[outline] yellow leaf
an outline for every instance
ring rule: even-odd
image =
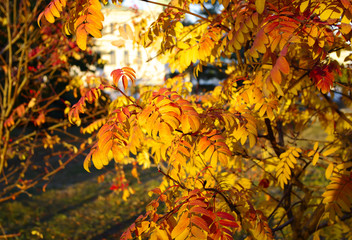
[[[167,232],[165,230],[157,229],[156,228],[156,232],[157,240],[160,240],[169,239]]]
[[[100,0],[91,0],[89,1],[91,5],[90,8],[92,7],[98,10],[100,10],[102,7],[99,1]]]
[[[314,151],[317,151],[319,144],[318,142],[315,142],[314,147],[313,146]]]
[[[92,157],[92,161],[96,169],[102,169],[103,167],[103,165],[101,155],[99,152],[99,150],[97,150],[93,152]]]
[[[265,6],[265,0],[256,0],[255,3],[256,9],[259,14],[262,14],[264,10]]]
[[[315,43],[315,39],[313,38],[309,35],[308,38],[308,44],[311,48]]]
[[[334,147],[332,148],[331,148],[327,150],[322,153],[323,156],[327,156],[333,153],[339,149],[341,147]]]
[[[172,137],[170,128],[168,124],[164,122],[161,122],[159,126],[159,134],[161,139],[164,139],[169,141],[170,139],[170,142],[173,138]]]
[[[316,165],[316,164],[319,159],[319,154],[320,153],[316,152],[313,158],[312,162],[313,166]]]
[[[183,49],[188,49],[189,47],[190,46],[182,41],[178,41],[176,45],[178,48]]]
[[[313,240],[320,240],[321,239],[319,235],[319,231],[316,231],[313,236]]]
[[[227,7],[229,4],[230,0],[222,0],[222,6],[223,4],[224,8],[228,8]]]
[[[187,239],[190,232],[190,228],[188,226],[182,233],[177,236],[176,236],[175,240],[183,240]]]
[[[330,179],[331,176],[333,171],[334,167],[333,163],[330,163],[327,168],[325,173],[325,177],[328,179]]]
[[[320,16],[319,16],[322,21],[325,21],[329,19],[339,19],[341,16],[343,12],[341,8],[335,7],[327,7],[329,8],[325,8],[320,14]],[[321,9],[325,7],[324,5],[321,5]]]
[[[251,148],[255,145],[256,141],[256,139],[255,135],[251,134],[248,135],[249,143],[249,144]]]
[[[90,172],[89,168],[91,165],[91,156],[93,152],[93,151],[92,149],[86,157],[83,164],[84,169],[88,172]]]
[[[302,2],[300,6],[300,9],[301,13],[305,12],[305,10],[306,10],[308,6],[310,1],[308,0],[303,2]]]
[[[313,150],[308,153],[308,157],[310,157],[314,155],[315,151]]]
[[[133,33],[132,29],[129,24],[126,24],[126,32],[128,39],[131,39],[132,41],[133,37]]]
[[[204,157],[206,161],[209,161],[211,158],[215,149],[214,145],[210,145],[209,147],[205,152]]]

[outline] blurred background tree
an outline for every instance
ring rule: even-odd
[[[25,192],[42,180],[47,180],[64,167],[76,156],[84,151],[87,139],[83,138],[77,127],[71,128],[70,124],[66,119],[66,115],[71,103],[84,94],[87,88],[100,83],[100,79],[93,76],[94,66],[99,60],[99,56],[92,53],[89,47],[85,52],[79,50],[76,43],[63,34],[62,24],[50,25],[44,24],[39,28],[37,22],[39,11],[45,7],[47,2],[41,0],[37,1],[17,0],[13,1],[7,0],[0,3],[1,16],[0,21],[0,107],[1,111],[0,122],[0,203],[10,199],[14,199],[20,194]],[[86,107],[94,109],[82,123],[88,122],[108,110],[99,107],[100,103],[108,102],[108,97],[103,98],[100,102]],[[81,77],[90,73],[91,77]]]

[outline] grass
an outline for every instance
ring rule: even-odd
[[[6,234],[20,234],[13,239],[117,239],[122,233],[139,215],[143,213],[147,204],[151,200],[148,195],[148,191],[157,186],[161,180],[156,169],[148,169],[144,171],[140,171],[141,174],[140,179],[142,183],[140,184],[132,177],[128,168],[126,168],[126,177],[130,182],[130,186],[135,190],[135,194],[130,197],[127,202],[122,201],[121,193],[110,190],[110,181],[114,176],[114,172],[107,168],[102,171],[93,171],[93,173],[86,173],[82,166],[82,162],[77,161],[54,177],[44,193],[41,188],[34,189],[31,193],[32,197],[26,196],[11,202],[11,201],[0,205],[0,222]],[[104,173],[106,174],[104,182],[98,184],[97,177]],[[5,233],[0,232],[0,235]]]

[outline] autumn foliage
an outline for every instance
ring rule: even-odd
[[[167,62],[172,71],[178,71],[181,75],[166,81],[165,85],[149,90],[142,87],[137,100],[119,88],[119,81],[123,83],[124,91],[139,73],[128,67],[112,71],[113,83],[101,85],[88,91],[70,110],[69,118],[72,123],[80,124],[80,113],[87,112],[84,104],[98,101],[101,89],[112,88],[122,95],[111,103],[108,115],[85,128],[87,132],[98,131],[96,141],[83,163],[87,171],[92,165],[99,169],[113,161],[119,165],[133,164],[133,175],[138,178],[138,168],[157,166],[163,177],[160,187],[150,191],[154,198],[148,206],[145,215],[141,215],[122,235],[122,239],[144,238],[157,239],[232,239],[237,237],[249,239],[272,239],[276,238],[307,239],[312,235],[318,240],[320,235],[329,238],[328,226],[334,225],[346,238],[350,237],[352,195],[351,154],[352,119],[350,114],[351,98],[351,69],[349,65],[332,57],[333,52],[338,56],[350,51],[352,7],[351,0],[308,1],[304,0],[284,1],[268,0],[218,0],[222,6],[213,14],[206,10],[215,2],[173,0],[167,5],[145,0],[153,4],[165,5],[165,9],[148,28],[141,27],[143,23],[133,23],[133,38],[137,45],[158,49],[158,56]],[[75,33],[78,46],[85,50],[88,33],[99,38],[102,18],[99,0],[74,0],[67,11],[74,13],[64,20],[67,33]],[[193,95],[188,83],[182,81],[182,73],[193,67],[195,76],[207,65],[226,68],[228,78],[212,91],[198,95]],[[52,22],[59,16],[65,1],[55,0],[49,4],[39,18]],[[315,126],[325,133],[324,139],[313,137],[305,132]],[[190,11],[190,4],[199,4],[208,15],[201,15]],[[187,13],[197,17],[197,21],[186,26],[181,23]],[[127,197],[133,190],[124,187],[123,198]],[[345,109],[341,109],[335,100],[339,98]]]
[[[67,118],[72,102],[76,102],[90,86],[89,82],[84,87],[84,81],[79,75],[73,76],[69,73],[74,66],[86,70],[99,59],[91,53],[79,51],[79,48],[73,39],[67,38],[63,32],[63,26],[60,22],[55,25],[42,25],[40,29],[37,24],[38,15],[45,6],[44,1],[1,1],[0,7],[1,13],[0,40],[1,44],[0,71],[0,107],[1,111],[0,128],[0,202],[11,200],[22,194],[29,194],[29,189],[43,182],[41,190],[45,191],[47,181],[55,174],[66,166],[87,148],[88,144],[87,138],[82,138],[80,133],[71,129],[71,125]],[[91,119],[107,110],[93,106],[87,108],[94,109],[93,113],[86,116]],[[90,81],[100,82],[99,78],[94,78]],[[79,65],[73,64],[79,60]],[[56,7],[61,6],[56,2]],[[85,118],[84,122],[90,121]]]

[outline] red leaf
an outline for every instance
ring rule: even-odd
[[[231,221],[236,221],[236,220],[231,214],[224,212],[216,212],[216,215],[221,218],[224,219],[230,220]]]
[[[211,211],[208,210],[201,207],[196,206],[192,208],[191,208],[190,212],[198,213],[209,217],[212,219],[215,219],[215,214]]]
[[[208,225],[205,220],[197,216],[192,216],[191,218],[191,222],[197,226],[203,229],[204,231],[209,232],[209,228]]]
[[[220,220],[219,223],[223,226],[231,227],[234,228],[238,228],[239,226],[236,222],[232,221],[224,220]]]
[[[265,178],[261,180],[259,184],[259,186],[263,187],[264,188],[268,188],[269,186],[269,180]]]
[[[316,86],[322,93],[326,93],[330,91],[330,89],[333,85],[333,83],[334,77],[332,72],[333,70],[333,66],[327,65],[321,67],[319,66],[315,67],[310,73],[310,76],[314,82]]]

